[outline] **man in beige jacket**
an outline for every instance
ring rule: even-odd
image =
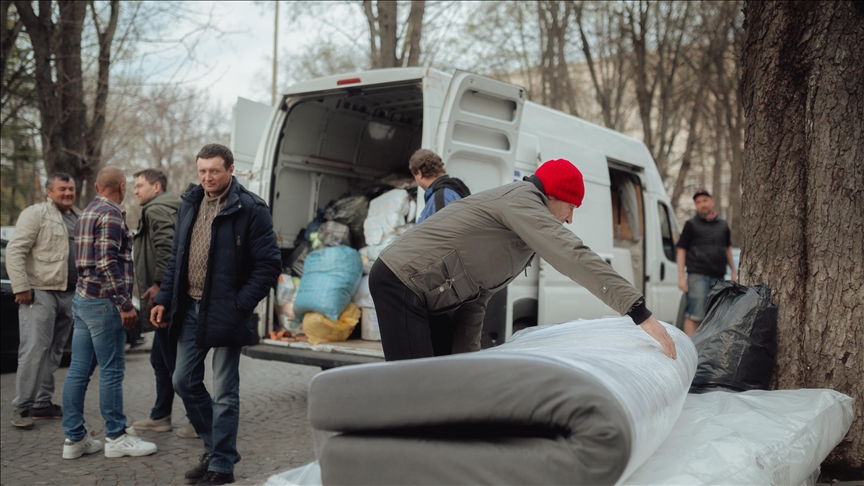
[[[13,236],[7,247],[7,269],[16,301],[19,305],[19,353],[16,380],[16,396],[12,402],[14,408],[11,422],[16,427],[28,429],[34,426],[34,419],[62,418],[62,408],[51,401],[54,391],[54,374],[58,367],[72,328],[71,303],[77,280],[77,270],[75,264],[74,228],[80,211],[73,206],[76,198],[75,182],[70,175],[63,173],[52,173],[45,184],[48,201],[25,208],[19,216]]]
[[[527,267],[537,254],[559,271],[584,287],[610,307],[633,318],[634,322],[659,342],[669,357],[676,358],[674,341],[647,308],[642,294],[572,233],[561,225],[571,223],[573,210],[581,205],[584,194],[584,185],[581,172],[567,160],[559,159],[543,163],[533,175],[521,181],[478,193],[450,204],[421,224],[414,227],[381,253],[370,273],[370,289],[375,304],[385,357],[389,361],[479,350],[482,325],[487,304],[494,293],[504,288]],[[453,329],[450,349],[432,341],[432,336],[447,328]]]

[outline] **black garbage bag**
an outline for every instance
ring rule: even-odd
[[[288,259],[288,263],[287,267],[289,268],[292,275],[302,277],[303,273],[303,269],[306,258],[311,251],[312,245],[309,241],[304,240],[297,244]]]
[[[334,221],[348,226],[351,231],[351,240],[355,249],[362,248],[365,244],[365,236],[363,230],[363,223],[367,217],[370,199],[364,195],[342,197],[329,203],[324,212],[323,218],[328,221]]]
[[[744,286],[732,281],[720,281],[712,288],[708,295],[707,314],[693,336],[698,355],[698,366],[689,392],[698,393],[717,387],[740,391],[769,388],[775,364],[777,351],[776,337],[777,333],[777,306],[771,303],[771,290],[763,284],[751,287]]]

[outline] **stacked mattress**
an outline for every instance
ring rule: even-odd
[[[319,458],[323,484],[614,484],[621,481],[648,459],[671,431],[682,409],[696,367],[696,351],[688,337],[672,326],[666,326],[676,343],[678,360],[668,359],[657,342],[626,317],[581,321],[524,330],[502,346],[472,354],[343,368],[318,374],[310,384],[309,417],[312,428],[332,434],[321,446]]]

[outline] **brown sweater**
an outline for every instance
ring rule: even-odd
[[[212,197],[207,197],[206,193],[200,205],[196,221],[192,230],[188,261],[188,278],[189,284],[188,295],[194,299],[200,300],[202,296],[206,279],[208,259],[212,233],[211,228],[214,219],[224,206],[230,189],[230,184],[220,196]]]

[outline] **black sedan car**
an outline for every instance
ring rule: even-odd
[[[19,324],[18,305],[15,301],[6,267],[6,252],[7,240],[2,239],[2,249],[0,249],[0,287],[2,287],[2,294],[0,294],[0,317],[2,321],[0,325],[0,373],[16,372],[17,368],[19,337]],[[65,347],[61,366],[68,366],[71,355],[71,336]]]

